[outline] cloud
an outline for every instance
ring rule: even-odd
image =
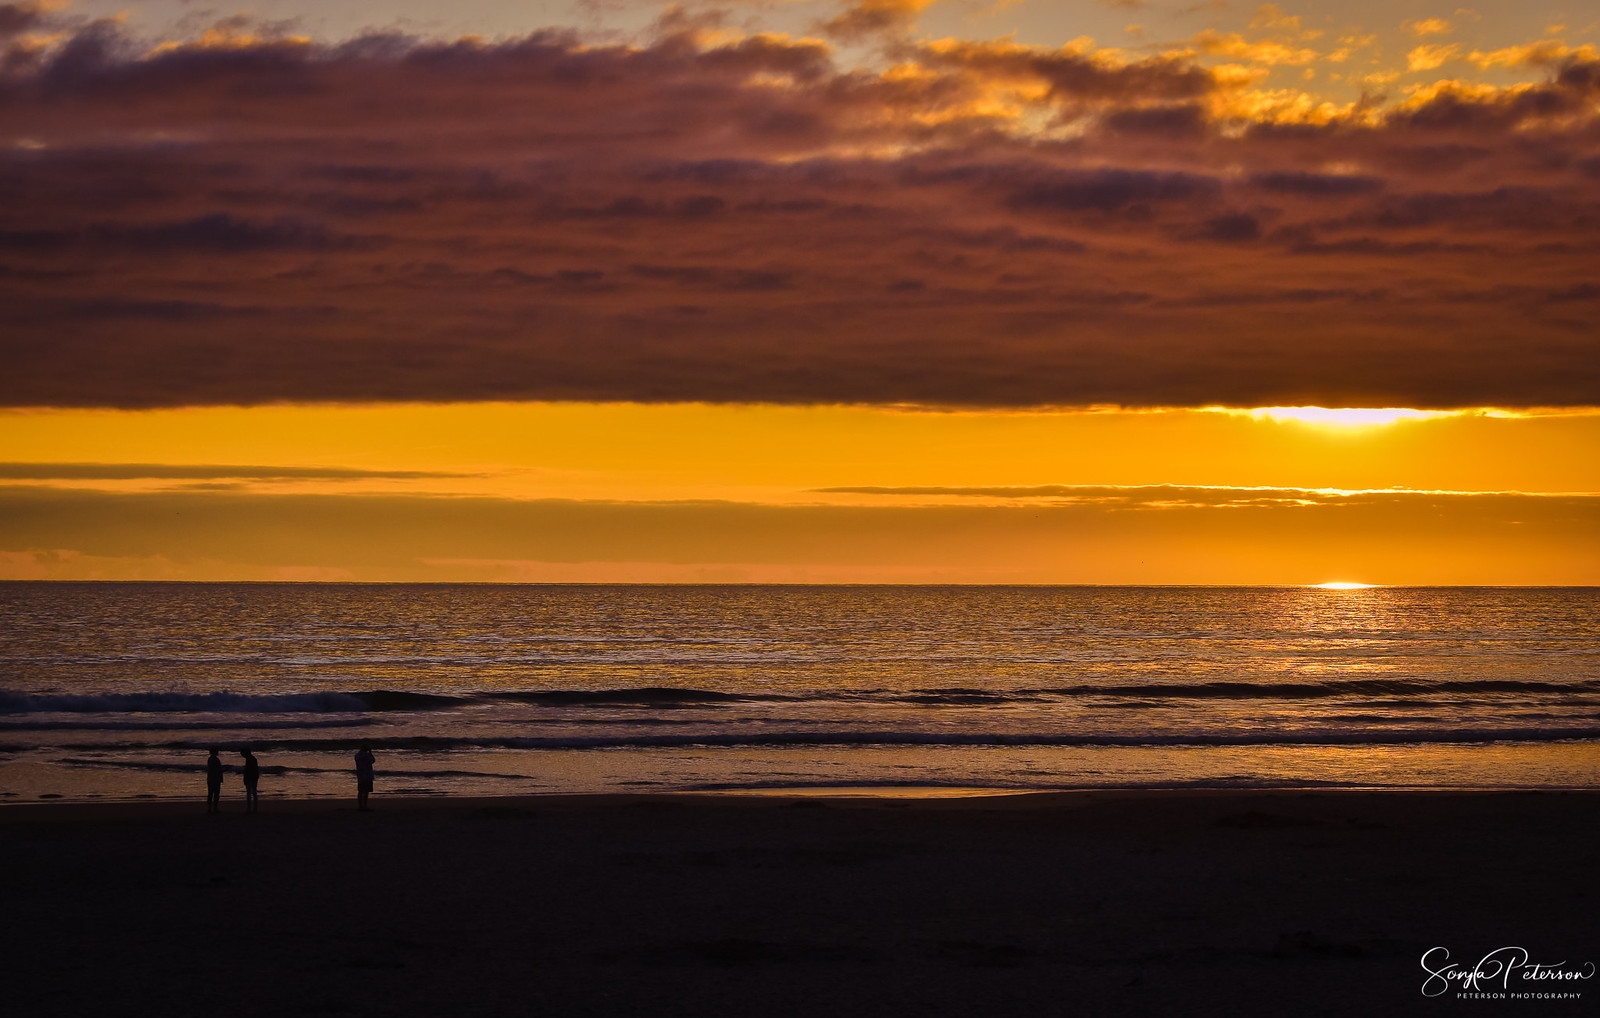
[[[857,42],[873,36],[903,33],[913,27],[920,13],[938,0],[860,0],[820,27],[829,37],[848,42]]]
[[[1213,30],[1205,30],[1193,37],[1189,44],[1202,52],[1265,65],[1284,65],[1301,66],[1314,62],[1319,56],[1318,51],[1273,40],[1263,40],[1251,41],[1236,33],[1223,33]]]
[[[75,247],[157,254],[178,251],[220,255],[235,255],[278,250],[319,251],[381,246],[382,238],[365,238],[335,234],[323,226],[285,215],[268,222],[253,222],[225,213],[215,213],[178,221],[130,224],[120,223],[93,223],[76,230],[28,230],[0,231],[0,251],[43,252]]]
[[[1161,135],[1169,138],[1175,136],[1203,137],[1210,126],[1205,109],[1200,104],[1184,103],[1120,109],[1106,114],[1101,121],[1103,129],[1120,133]]]
[[[1380,178],[1367,175],[1347,174],[1330,174],[1303,172],[1277,172],[1258,174],[1251,178],[1251,183],[1269,193],[1303,196],[1342,196],[1370,194],[1382,190],[1386,183]]]
[[[1179,203],[1215,199],[1221,192],[1220,182],[1213,177],[1188,173],[1120,170],[1097,170],[1093,171],[1071,171],[1042,174],[1035,180],[1023,180],[1007,195],[1006,202],[1010,207],[1023,210],[1074,212],[1086,211],[1115,213],[1137,208],[1142,216],[1152,203]],[[1004,176],[1000,170],[993,170],[994,177]]]
[[[46,14],[50,8],[39,2],[15,2],[0,4],[0,39],[17,35],[42,25]]]
[[[221,478],[261,480],[328,480],[445,478],[471,476],[462,473],[372,469],[238,465],[105,463],[31,463],[9,462],[0,464],[0,479],[53,480],[87,480]]]
[[[1504,57],[1538,79],[1507,86],[1441,80],[1394,100],[1332,108],[1296,91],[1264,90],[1200,52],[1140,58],[1080,43],[1040,48],[1004,41],[891,39],[892,66],[848,67],[827,40],[736,31],[684,16],[663,21],[652,41],[607,44],[552,30],[496,42],[376,34],[325,45],[243,19],[176,45],[150,45],[109,22],[81,23],[0,75],[0,193],[29,195],[0,209],[0,404],[144,407],[201,403],[529,399],[917,403],[939,405],[1576,405],[1600,392],[1600,356],[1583,316],[1600,213],[1600,140],[1595,131],[1600,65],[1578,50]],[[1298,62],[1299,46],[1237,57]],[[1238,47],[1213,35],[1219,56]]]
[[[1446,19],[1435,17],[1406,21],[1402,26],[1418,37],[1425,37],[1431,35],[1446,35],[1454,31],[1452,24]]]
[[[1436,69],[1446,63],[1457,58],[1461,46],[1453,44],[1427,44],[1416,47],[1407,53],[1407,66],[1409,71],[1423,71]]]
[[[1487,52],[1475,50],[1466,58],[1474,64],[1485,69],[1498,67],[1513,68],[1544,68],[1586,64],[1591,65],[1600,60],[1600,53],[1593,46],[1569,47],[1560,40],[1542,40],[1519,46],[1507,47]]]
[[[1435,506],[1443,502],[1460,505],[1497,503],[1534,499],[1549,499],[1562,506],[1587,505],[1600,498],[1600,493],[1542,493],[1410,490],[1401,488],[1350,490],[1320,488],[1174,485],[1108,485],[1064,484],[1015,486],[839,486],[816,489],[821,493],[997,500],[1046,500],[1054,504],[1099,506],[1108,509],[1192,508],[1292,507],[1413,504]]]
[[[1217,86],[1211,72],[1173,57],[1155,57],[1127,62],[1105,58],[1071,45],[1054,50],[1008,43],[948,39],[900,49],[900,53],[931,69],[960,72],[964,77],[940,83],[942,87],[965,86],[964,94],[975,98],[987,96],[997,87],[1020,84],[1060,103],[1117,102],[1141,103],[1153,100],[1184,100],[1206,95]]]
[[[1276,4],[1266,4],[1258,8],[1253,14],[1249,25],[1252,29],[1275,28],[1299,31],[1301,27],[1301,19],[1297,16],[1286,15]]]
[[[1262,231],[1260,221],[1252,214],[1240,212],[1234,212],[1206,219],[1197,226],[1179,234],[1187,239],[1229,244],[1253,241],[1259,239]]]

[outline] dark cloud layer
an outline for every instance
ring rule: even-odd
[[[209,42],[150,49],[107,23],[56,25],[35,5],[0,5],[0,195],[0,404],[139,406],[308,400],[577,399],[901,402],[973,405],[1571,405],[1600,403],[1600,116],[1600,66],[1567,61],[1541,84],[1489,92],[1447,87],[1401,104],[1294,122],[1242,115],[1239,85],[1176,57],[1127,62],[997,43],[895,43],[899,69],[884,75],[840,67],[826,42],[760,35],[719,42],[672,24],[647,46],[592,45],[555,31],[493,44],[375,35],[332,46],[247,33],[239,20]],[[884,2],[874,17],[903,25],[918,5]]]

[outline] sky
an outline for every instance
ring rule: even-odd
[[[821,2],[266,2],[245,10],[174,1],[54,3],[0,4],[0,246],[0,578],[807,582],[1595,584],[1600,569],[1600,6],[1585,4],[1278,3],[998,0]]]

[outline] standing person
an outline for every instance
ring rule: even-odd
[[[206,764],[207,798],[207,813],[220,813],[220,793],[224,771],[224,767],[218,755],[218,748],[212,748]]]
[[[369,811],[368,798],[372,790],[374,775],[373,770],[374,758],[369,745],[363,744],[355,755],[354,759],[358,784],[358,810],[363,811]]]
[[[247,813],[254,813],[258,811],[258,796],[259,764],[252,751],[247,748],[241,750],[240,754],[244,758],[243,771],[243,780],[246,797]]]

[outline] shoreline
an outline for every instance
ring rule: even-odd
[[[494,795],[374,795],[372,813],[386,810],[450,812],[499,807],[527,809],[590,809],[651,803],[750,805],[813,803],[837,807],[946,808],[1047,810],[1082,807],[1091,803],[1126,800],[1149,801],[1168,799],[1240,799],[1398,797],[1593,796],[1600,810],[1600,788],[1582,787],[1300,786],[1247,787],[1211,786],[1154,787],[1128,786],[1043,789],[972,786],[805,786],[629,792],[559,792]],[[49,818],[97,819],[100,814],[178,816],[204,811],[204,795],[189,797],[103,798],[0,801],[0,822]],[[276,797],[262,793],[261,811],[301,815],[355,810],[355,795]],[[221,813],[245,815],[243,795],[224,795]]]

